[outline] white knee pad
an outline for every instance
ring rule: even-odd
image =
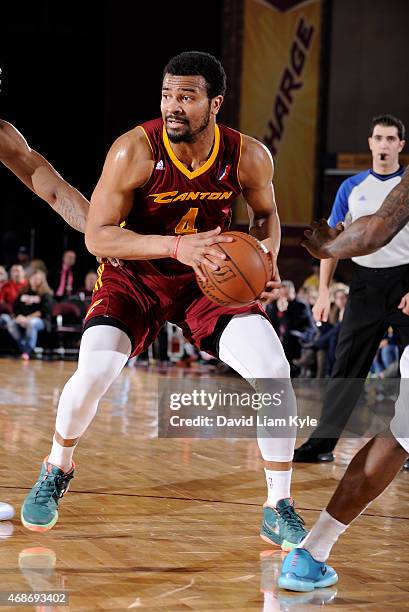
[[[117,377],[126,363],[131,352],[131,343],[127,335],[115,326],[99,325],[87,329],[84,333],[81,344],[78,366],[76,371],[66,384],[62,392],[59,403],[56,422],[56,430],[64,439],[71,439],[81,436],[90,424],[95,415],[99,401]]]
[[[401,357],[399,365],[400,368],[401,378],[408,378],[409,380],[409,346],[407,346],[404,350],[404,351]]]
[[[290,379],[290,366],[285,356],[283,348],[273,327],[264,316],[256,314],[239,315],[232,318],[221,335],[219,343],[219,358],[255,386],[257,380],[257,391],[268,391],[268,381],[272,379],[280,379],[284,386],[287,416],[296,415],[296,401]],[[292,460],[294,451],[296,436],[296,427],[285,428],[285,438],[272,437],[268,429],[257,427],[257,434],[258,443],[263,459],[267,461],[287,462]],[[271,407],[271,416],[274,416],[274,407]]]
[[[290,368],[282,346],[272,325],[264,316],[256,314],[238,315],[232,318],[221,335],[219,343],[219,358],[226,363],[246,379],[279,378],[290,378]]]
[[[400,392],[395,405],[395,415],[390,424],[390,429],[392,433],[401,446],[409,453],[409,347],[406,347],[401,357],[400,362],[401,381],[400,382]]]

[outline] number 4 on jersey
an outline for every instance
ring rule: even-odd
[[[183,216],[175,228],[175,234],[188,234],[197,233],[198,230],[194,226],[196,218],[198,212],[198,208],[190,208],[188,212]]]

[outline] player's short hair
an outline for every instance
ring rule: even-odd
[[[397,128],[399,140],[405,140],[405,127],[402,121],[396,117],[390,114],[384,114],[375,117],[372,119],[369,130],[369,136],[372,137],[374,129],[376,125],[380,125],[388,127],[395,127]]]
[[[164,68],[163,77],[167,74],[182,76],[192,76],[199,75],[203,77],[206,82],[208,98],[211,99],[219,95],[224,96],[226,91],[226,73],[220,61],[215,57],[209,53],[196,51],[188,51],[173,57]]]

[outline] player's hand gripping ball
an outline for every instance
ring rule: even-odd
[[[255,303],[263,292],[267,283],[272,277],[273,265],[267,249],[259,240],[246,233],[234,231],[223,232],[223,236],[230,236],[235,239],[231,242],[225,242],[213,245],[213,248],[218,249],[226,255],[226,259],[220,263],[218,270],[212,270],[206,266],[202,266],[203,272],[207,278],[207,282],[203,283],[197,278],[198,284],[204,294],[211,300],[220,305],[231,307],[241,307]]]

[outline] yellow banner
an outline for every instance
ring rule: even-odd
[[[318,109],[321,14],[322,0],[297,1],[293,0],[245,0],[245,10],[240,125],[241,132],[257,138],[267,145],[273,155],[275,163],[274,185],[281,222],[291,225],[309,224],[313,215]],[[237,221],[246,221],[242,213]]]

